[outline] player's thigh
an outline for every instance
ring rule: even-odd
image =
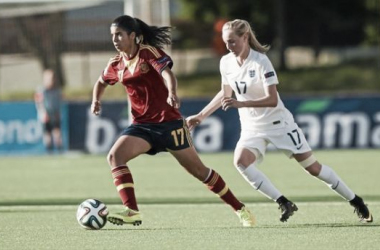
[[[44,133],[48,133],[50,134],[52,132],[53,128],[53,124],[50,122],[47,122],[43,123],[43,125]]]
[[[190,173],[194,176],[202,181],[206,179],[209,172],[209,169],[204,165],[194,147],[192,146],[185,149],[173,151],[171,150],[169,151],[176,159],[180,164],[182,166]]]
[[[243,132],[236,146],[234,154],[234,163],[236,167],[238,163],[242,163],[246,167],[256,161],[258,163],[262,161],[265,154],[268,142],[260,133],[254,132]]]
[[[193,146],[192,138],[191,137],[190,132],[184,120],[177,120],[169,122],[168,122],[164,124],[162,129],[163,129],[162,133],[163,135],[157,138],[156,138],[165,149],[171,151],[178,151],[189,148]]]
[[[61,131],[59,127],[55,127],[53,130],[53,134],[55,138],[60,138],[61,136]]]
[[[302,131],[295,122],[291,123],[287,124],[285,128],[279,130],[273,131],[268,132],[267,137],[270,142],[278,149],[280,150],[291,159],[295,155],[302,155],[302,156],[306,153],[312,151]]]
[[[139,155],[144,153],[148,151],[152,146],[145,140],[139,137],[128,135],[123,135],[119,137],[110,150],[108,157],[108,159],[111,165],[118,165],[123,164]]]

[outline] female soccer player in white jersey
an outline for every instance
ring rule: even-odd
[[[293,158],[309,173],[324,182],[333,190],[345,199],[354,207],[355,211],[362,222],[372,222],[373,218],[363,200],[352,191],[329,166],[319,163],[313,154],[302,131],[295,122],[292,115],[284,105],[277,91],[276,85],[279,83],[274,69],[269,59],[265,54],[269,48],[260,44],[256,38],[252,29],[247,21],[238,19],[224,23],[222,37],[230,53],[222,57],[220,64],[220,70],[222,78],[221,90],[205,108],[198,114],[187,118],[187,122],[190,129],[199,124],[221,106],[224,111],[230,108],[237,108],[239,113],[241,125],[241,136],[234,151],[234,163],[239,172],[252,187],[279,204],[281,211],[280,221],[284,222],[298,210],[297,206],[283,195],[257,167],[264,157],[267,145],[271,143],[277,148],[283,151],[289,158]],[[236,99],[231,97],[234,91]]]

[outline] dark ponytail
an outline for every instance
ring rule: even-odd
[[[113,21],[111,25],[116,26],[125,30],[129,34],[135,31],[137,39],[141,39],[143,41],[136,41],[136,43],[141,43],[149,45],[160,48],[162,48],[166,45],[171,45],[171,37],[170,33],[171,27],[167,26],[162,27],[152,26],[147,25],[146,23],[137,18],[135,18],[125,15],[122,16],[120,16]]]

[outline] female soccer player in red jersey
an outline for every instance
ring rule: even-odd
[[[91,109],[94,114],[99,115],[101,108],[101,98],[107,86],[112,86],[118,82],[124,85],[130,101],[133,123],[123,131],[122,135],[116,141],[110,151],[107,158],[111,168],[113,179],[125,208],[122,212],[109,214],[108,219],[111,223],[140,225],[142,221],[135,196],[133,178],[130,170],[127,165],[130,160],[142,154],[154,154],[164,151],[169,151],[188,172],[203,183],[213,192],[234,209],[243,226],[254,226],[255,219],[248,209],[231,192],[220,175],[215,171],[206,167],[200,159],[193,145],[187,125],[178,110],[180,103],[176,93],[177,85],[176,78],[171,70],[173,63],[170,57],[162,50],[163,46],[171,44],[170,27],[162,27],[150,26],[139,19],[124,15],[117,18],[112,22],[111,27],[112,42],[119,53],[111,59],[93,88],[93,97]]]
[[[279,204],[281,212],[280,220],[284,222],[299,208],[285,197],[256,166],[262,161],[265,155],[266,148],[270,142],[277,148],[281,150],[290,158],[294,158],[308,173],[324,182],[333,190],[349,202],[354,207],[357,214],[362,222],[372,222],[373,218],[363,200],[353,192],[329,166],[319,163],[313,155],[304,135],[295,122],[291,113],[286,108],[281,100],[276,87],[278,80],[274,69],[266,54],[268,48],[258,42],[248,22],[244,20],[238,19],[225,23],[222,30],[222,38],[230,52],[221,59],[220,68],[222,79],[222,89],[206,107],[196,115],[188,117],[187,121],[190,128],[197,125],[221,106],[225,110],[232,108],[238,108],[242,128],[240,139],[235,149],[234,161],[236,167],[242,176],[249,182],[252,187]],[[231,97],[234,91],[236,99]]]

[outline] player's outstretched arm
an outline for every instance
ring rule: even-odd
[[[195,126],[196,126],[200,124],[203,120],[209,116],[219,108],[221,107],[222,103],[222,99],[226,96],[231,96],[232,94],[232,90],[230,86],[228,85],[222,85],[222,89],[218,92],[210,102],[210,103],[205,106],[198,114],[187,117],[186,120],[188,126],[191,131]]]

